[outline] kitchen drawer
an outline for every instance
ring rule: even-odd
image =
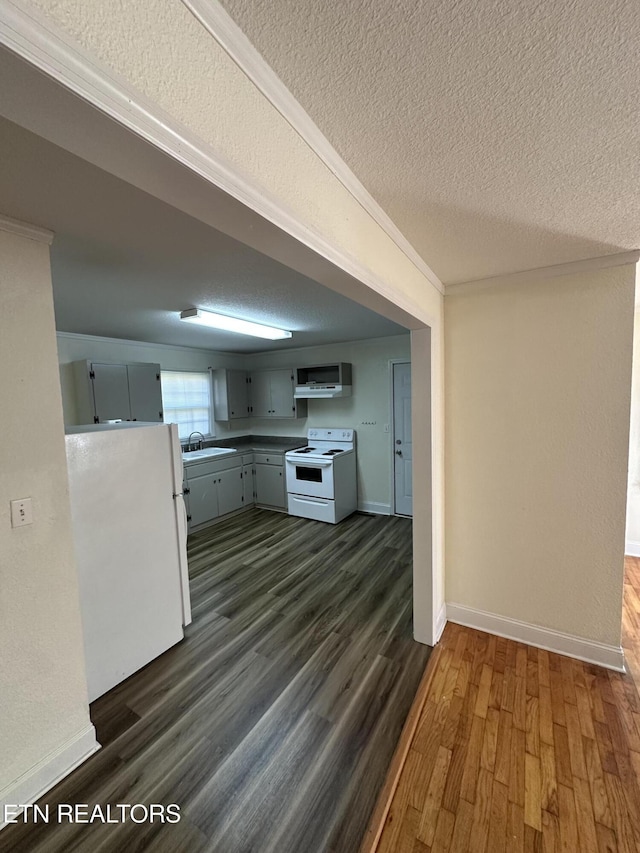
[[[254,461],[254,456],[253,452],[249,453],[243,453],[242,458],[242,464],[245,465],[252,465]]]
[[[217,473],[237,467],[241,466],[241,457],[237,454],[221,459],[190,462],[184,464],[185,477],[189,480],[199,477]]]
[[[283,464],[284,458],[282,453],[264,454],[266,453],[254,453],[254,462],[257,464],[269,464],[282,466]]]

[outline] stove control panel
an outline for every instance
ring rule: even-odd
[[[352,442],[354,438],[354,429],[333,428],[327,429],[317,428],[319,429],[309,429],[307,435],[309,439],[328,441],[332,440],[339,441]]]

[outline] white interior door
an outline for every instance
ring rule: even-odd
[[[411,363],[394,363],[393,368],[393,448],[394,470],[394,513],[405,515],[412,515],[412,447],[411,424]]]

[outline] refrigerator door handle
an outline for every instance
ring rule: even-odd
[[[175,510],[175,518],[178,543],[178,556],[182,599],[183,625],[186,626],[192,622],[187,553],[187,543],[188,527],[186,507],[184,502],[183,491],[177,492],[178,487],[183,487],[183,464],[181,447],[178,434],[177,424],[169,424],[170,443],[173,467],[173,494]]]

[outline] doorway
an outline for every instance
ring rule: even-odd
[[[413,516],[412,447],[411,406],[411,362],[393,361],[391,365],[392,389],[392,475],[393,513],[397,515]]]
[[[73,135],[74,154],[119,179],[159,200],[353,301],[411,330],[411,361],[414,367],[412,414],[420,441],[413,460],[417,475],[412,485],[412,512],[420,522],[413,529],[415,568],[414,587],[415,637],[424,643],[432,644],[437,640],[443,566],[442,543],[442,504],[432,492],[442,490],[442,350],[440,303],[435,296],[431,306],[422,306],[416,315],[413,304],[380,286],[379,280],[342,250],[340,243],[317,239],[309,243],[310,233],[303,220],[287,215],[277,205],[268,207],[269,215],[264,215],[264,200],[259,186],[252,186],[225,163],[222,181],[215,148],[195,149],[187,162],[181,148],[168,148],[156,132],[155,116],[145,114],[144,132],[137,135],[139,125],[128,108],[124,125],[117,110],[105,113],[100,96],[81,101],[66,88],[69,80],[62,66],[56,82],[36,70],[28,57],[26,64],[6,51],[0,51],[0,65],[14,83],[30,93],[30,98],[3,99],[2,116],[68,151],[67,129],[71,120],[83,130]],[[65,124],[45,121],[50,114],[69,117]],[[379,448],[388,447],[388,436],[379,436]],[[33,110],[37,103],[48,104],[47,110]]]

